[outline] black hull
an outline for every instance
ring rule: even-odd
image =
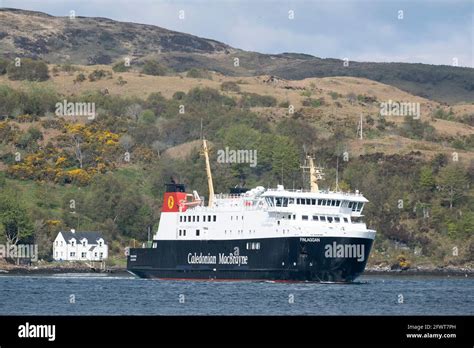
[[[373,241],[372,239],[336,237],[289,237],[285,238],[253,239],[246,240],[168,241],[164,240],[156,241],[156,248],[131,249],[127,258],[127,270],[140,278],[177,279],[230,280],[312,281],[317,282],[351,282],[363,273]],[[259,249],[246,249],[252,247],[252,242],[254,247],[259,243]],[[345,254],[337,254],[336,249],[345,251]]]

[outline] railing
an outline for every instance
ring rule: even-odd
[[[286,189],[281,190],[273,188],[269,188],[265,192],[287,192],[308,193],[312,193],[333,194],[340,194],[346,196],[362,196],[362,193],[358,192],[349,192],[337,191],[323,190],[319,190],[319,192],[312,192],[311,190],[303,189]]]

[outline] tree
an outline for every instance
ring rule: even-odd
[[[30,242],[33,236],[34,228],[27,213],[27,211],[16,198],[14,193],[8,190],[0,194],[0,224],[5,234],[8,243],[13,245]]]
[[[459,165],[450,165],[442,168],[439,173],[439,179],[438,179],[440,191],[442,192],[444,199],[449,201],[450,209],[452,208],[454,204],[462,198],[466,189],[467,183],[466,174],[465,176],[464,169]]]
[[[432,169],[431,168],[427,166],[423,166],[420,171],[419,182],[420,187],[424,190],[431,191],[435,186],[435,181],[433,175]]]

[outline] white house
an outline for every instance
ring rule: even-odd
[[[99,261],[107,259],[108,255],[108,246],[100,232],[76,232],[74,229],[69,232],[59,232],[53,243],[53,258],[58,261],[62,260],[73,261]]]

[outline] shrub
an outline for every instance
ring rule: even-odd
[[[104,78],[108,77],[112,77],[112,73],[108,71],[101,69],[97,69],[90,73],[88,77],[91,82],[97,81]]]
[[[325,98],[312,99],[314,98],[306,98],[302,103],[303,106],[312,107],[319,107],[325,104],[324,99]]]
[[[0,75],[3,75],[7,73],[7,68],[9,64],[9,61],[5,59],[1,58],[0,59]]]
[[[186,93],[181,91],[178,91],[174,93],[172,97],[174,101],[175,100],[181,100],[185,99],[186,95]]]
[[[156,61],[153,61],[149,60],[147,61],[146,61],[142,69],[142,73],[149,75],[156,76],[162,76],[166,75],[166,68]]]
[[[40,81],[44,81],[49,79],[48,68],[47,64],[43,61],[35,60],[27,58],[22,58],[20,66],[16,66],[14,61],[10,63],[7,68],[7,73],[10,80],[19,80]]]
[[[139,121],[146,124],[153,124],[156,119],[155,113],[151,110],[147,109],[148,110],[143,111],[139,118]]]
[[[212,75],[207,70],[203,69],[192,68],[192,69],[187,72],[186,77],[191,78],[198,78],[211,79],[212,81]]]
[[[221,84],[221,90],[224,91],[236,92],[240,92],[240,87],[236,82],[230,81],[226,81]]]
[[[242,96],[240,103],[242,107],[273,107],[277,105],[277,101],[275,97],[265,95],[261,95],[253,93],[244,93]]]
[[[72,82],[76,83],[80,83],[86,80],[86,78],[84,74],[83,73],[79,73],[76,77],[74,81]]]

